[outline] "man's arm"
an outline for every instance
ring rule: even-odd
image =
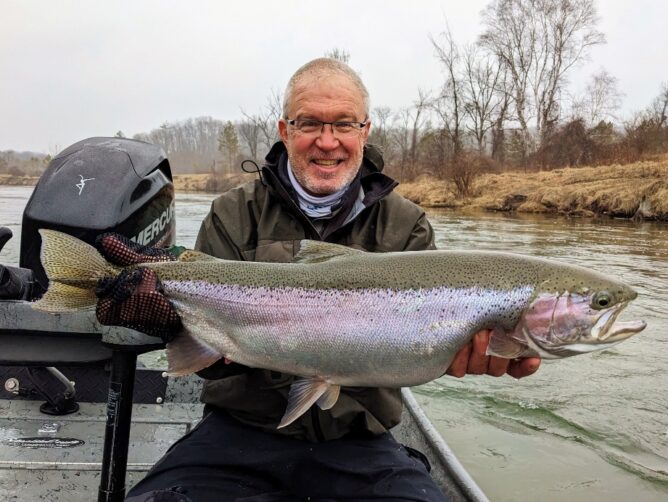
[[[194,249],[215,257],[224,259],[241,261],[243,258],[240,250],[234,243],[232,238],[212,206],[211,210],[202,223],[197,237]]]
[[[482,330],[473,337],[472,341],[460,349],[452,362],[445,372],[445,374],[459,378],[469,374],[479,375],[483,374],[498,377],[507,373],[517,379],[533,374],[537,371],[542,360],[536,357],[513,360],[487,355],[486,352],[491,334],[491,330]],[[433,230],[424,212],[417,221],[404,250],[424,250],[435,249]]]

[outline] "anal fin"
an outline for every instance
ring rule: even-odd
[[[317,378],[303,379],[297,380],[291,385],[288,397],[288,404],[285,412],[278,427],[281,428],[286,426],[293,422],[307,411],[314,403],[318,402],[321,408],[326,405],[333,406],[338,398],[340,386],[332,386],[322,379]],[[324,404],[320,405],[321,401]]]
[[[340,385],[329,385],[328,389],[320,396],[316,402],[319,407],[323,410],[327,410],[333,407],[336,403],[338,399],[340,392]]]

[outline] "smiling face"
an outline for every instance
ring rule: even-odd
[[[286,119],[281,119],[278,124],[280,136],[286,147],[295,178],[306,191],[314,195],[327,195],[342,189],[354,179],[362,163],[363,149],[369,134],[370,124],[350,135],[335,135],[330,125],[325,125],[321,133],[307,134],[288,124]],[[366,118],[365,113],[364,99],[359,89],[345,76],[333,74],[327,77],[304,75],[295,86],[287,111],[289,119],[313,119],[325,122],[343,121],[364,122]]]

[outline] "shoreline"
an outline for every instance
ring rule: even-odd
[[[526,173],[519,171],[482,174],[474,181],[470,196],[465,198],[457,197],[453,182],[423,178],[398,186],[397,191],[410,200],[426,208],[446,208],[469,211],[539,214],[549,214],[573,217],[608,217],[641,220],[668,221],[668,158],[622,165],[568,168]]]
[[[457,196],[454,183],[423,176],[414,181],[402,183],[396,189],[398,193],[424,208],[443,208],[466,211],[484,211],[488,212],[550,214],[574,217],[610,217],[640,220],[668,221],[668,156],[664,159],[621,165],[569,168],[527,173],[519,171],[482,174],[474,181],[470,197],[462,198]],[[236,175],[214,178],[209,174],[174,174],[174,190],[182,192],[220,193],[249,180],[253,179],[255,175]],[[0,185],[28,186],[37,184],[38,177],[15,177],[0,174]]]

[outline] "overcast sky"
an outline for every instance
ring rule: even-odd
[[[357,0],[320,1],[316,0],[244,1],[52,1],[0,0],[0,150],[32,151],[52,153],[89,136],[109,136],[121,129],[127,136],[148,131],[162,124],[205,115],[229,121],[241,118],[241,109],[253,114],[261,109],[273,88],[282,91],[289,77],[300,65],[336,47],[351,53],[350,65],[361,73],[371,93],[372,106],[389,106],[395,109],[411,104],[419,88],[436,89],[443,78],[428,37],[441,34],[447,19],[457,43],[472,43],[481,31],[480,13],[488,0],[361,1]],[[607,36],[607,44],[592,49],[589,61],[572,73],[573,91],[582,86],[590,75],[603,67],[619,79],[619,86],[624,95],[622,114],[643,108],[658,94],[661,81],[668,81],[668,4],[663,0],[598,0],[599,28]]]

